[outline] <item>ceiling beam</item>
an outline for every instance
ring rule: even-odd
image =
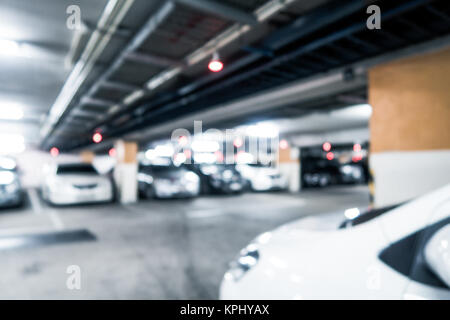
[[[140,87],[126,83],[114,81],[105,81],[100,83],[100,86],[103,87],[110,89],[115,89],[121,91],[133,91],[138,90],[141,88]]]
[[[72,111],[71,115],[75,117],[89,117],[95,120],[95,119],[99,118],[101,114],[97,112],[94,112],[80,109],[76,109]]]
[[[258,24],[258,20],[253,14],[245,12],[236,8],[225,4],[218,1],[204,0],[175,0],[175,2],[189,6],[208,13],[211,13],[229,20],[249,25],[254,25]]]
[[[127,58],[129,54],[136,51],[145,41],[161,24],[173,11],[175,7],[174,3],[169,1],[164,4],[155,14],[151,16],[134,37],[126,46],[122,51],[119,56],[114,62],[89,90],[86,96],[90,96],[94,94],[98,89],[102,83],[106,82],[123,64]]]
[[[130,52],[126,57],[127,60],[131,60],[142,64],[146,64],[155,66],[166,67],[183,67],[186,65],[182,62],[178,61],[168,58],[147,53],[135,52]]]
[[[114,105],[115,103],[116,102],[106,100],[89,97],[84,97],[80,100],[80,104],[83,105],[93,105],[108,108]]]

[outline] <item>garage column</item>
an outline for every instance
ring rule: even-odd
[[[136,142],[132,142],[119,140],[115,142],[115,146],[117,157],[117,163],[114,170],[114,179],[118,193],[118,198],[121,203],[133,203],[137,201],[137,176],[138,166],[137,157],[138,147]]]
[[[370,122],[371,144],[370,164],[374,177],[374,205],[378,207],[405,201],[440,187],[450,182],[450,48],[446,50],[399,60],[375,67],[369,71],[369,101],[373,108],[373,114]]]
[[[282,175],[287,179],[289,192],[298,192],[300,189],[300,169],[299,152],[299,148],[289,147],[285,148],[279,148],[279,168]]]

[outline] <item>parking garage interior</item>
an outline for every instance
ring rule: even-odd
[[[338,0],[69,0],[2,0],[0,8],[0,299],[335,299],[450,299],[449,229],[450,135],[450,9],[446,0]],[[329,247],[337,257],[336,273],[329,271],[320,258]],[[373,285],[370,269],[380,273],[380,286]],[[308,268],[296,270],[297,260],[306,259]],[[347,277],[347,287],[337,280]]]

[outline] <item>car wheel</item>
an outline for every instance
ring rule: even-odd
[[[327,186],[329,183],[329,179],[325,176],[324,176],[320,178],[319,183],[320,186],[323,187]]]
[[[148,186],[145,190],[145,197],[148,199],[154,198],[155,196],[155,192],[153,186]]]

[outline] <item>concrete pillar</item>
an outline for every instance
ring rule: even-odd
[[[450,48],[445,50],[395,61],[375,67],[369,71],[369,101],[373,108],[373,113],[370,122],[371,144],[370,165],[373,172],[374,186],[374,205],[378,207],[408,200],[440,187],[450,182]]]
[[[88,163],[92,164],[93,162],[95,157],[95,153],[93,151],[87,150],[85,150],[80,153],[81,161],[85,163]]]
[[[137,178],[138,166],[137,157],[138,147],[136,142],[132,142],[119,140],[115,143],[117,162],[114,171],[114,179],[119,201],[124,204],[137,202],[138,197]]]
[[[278,163],[281,174],[287,179],[288,183],[288,191],[293,193],[299,191],[301,186],[300,183],[300,169],[299,152],[299,148],[293,148],[289,147],[284,149],[279,148],[279,159]]]

